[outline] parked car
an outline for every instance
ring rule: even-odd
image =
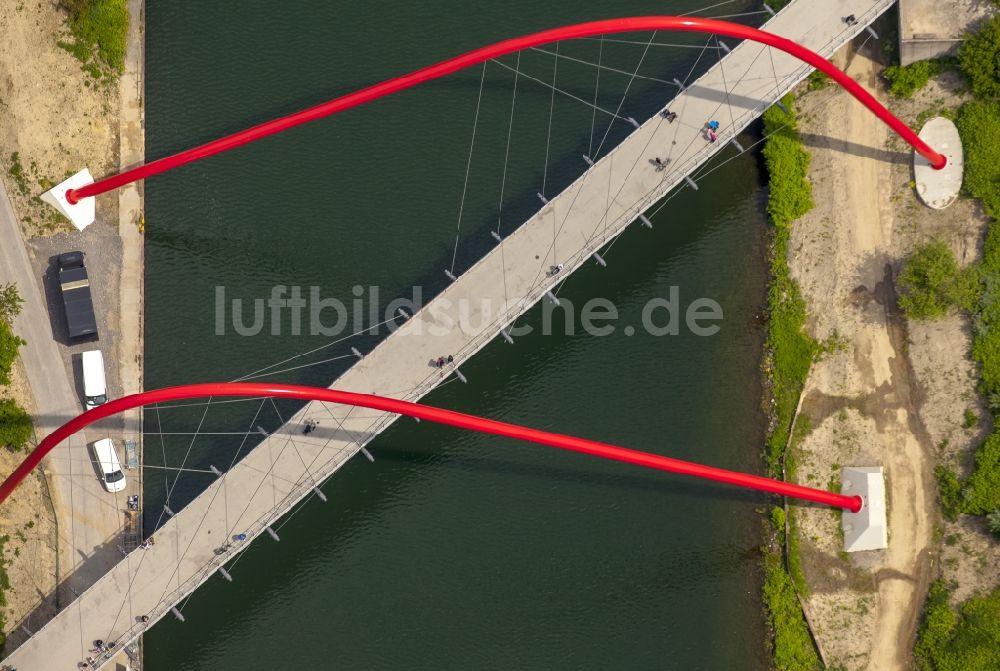
[[[84,351],[81,356],[84,394],[84,406],[89,410],[103,404],[108,400],[103,356],[100,350]]]
[[[58,256],[60,289],[62,293],[70,338],[75,339],[87,337],[97,334],[96,320],[88,276],[81,251],[71,251]]]
[[[123,490],[126,486],[126,481],[114,443],[111,439],[106,438],[96,441],[92,446],[95,460],[97,463],[102,482],[107,491],[114,493]]]

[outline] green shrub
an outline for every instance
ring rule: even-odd
[[[935,318],[944,316],[950,307],[955,306],[970,310],[974,309],[979,294],[978,277],[974,269],[960,270],[952,250],[942,241],[934,240],[913,251],[906,261],[899,278],[900,292],[899,305],[910,319]]]
[[[0,446],[8,447],[18,450],[22,449],[28,442],[32,435],[32,425],[30,416],[11,399],[0,399]]]
[[[768,212],[775,227],[774,247],[771,262],[772,279],[768,294],[769,320],[767,346],[771,358],[769,376],[775,401],[775,426],[767,440],[766,458],[772,475],[781,475],[781,463],[798,400],[812,362],[819,351],[819,344],[805,332],[806,305],[798,285],[791,277],[787,262],[791,223],[812,209],[811,186],[807,179],[809,158],[798,135],[793,96],[789,95],[782,100],[788,112],[774,105],[763,114],[766,139],[763,152],[769,175]]]
[[[949,590],[943,581],[937,580],[930,586],[924,606],[921,625],[919,630],[917,643],[914,650],[915,655],[924,669],[933,670],[937,668],[936,659],[953,634],[957,619],[948,602]]]
[[[16,285],[10,283],[0,287],[0,320],[11,323],[16,316],[20,314],[24,302],[20,295]]]
[[[966,191],[973,196],[982,200],[985,211],[995,219],[1000,218],[1000,102],[995,101],[973,101],[963,105],[957,120],[957,125],[962,139],[965,166],[963,186]]]
[[[805,332],[806,305],[797,284],[791,277],[787,261],[791,223],[812,208],[811,186],[807,179],[809,159],[797,131],[793,97],[789,94],[782,101],[788,112],[774,105],[763,115],[766,140],[763,152],[769,175],[768,213],[775,230],[771,262],[771,282],[768,295],[769,322],[766,346],[770,357],[769,377],[775,402],[775,425],[768,437],[765,455],[771,475],[779,475],[793,417],[809,369],[820,348],[818,343]],[[764,558],[764,601],[773,635],[773,661],[777,668],[804,671],[820,668],[820,662],[795,593],[792,577],[782,564],[781,553],[767,552]],[[770,515],[780,544],[784,544],[785,511],[779,507],[773,507]],[[803,591],[806,585],[797,560],[797,547],[794,533],[789,540],[789,563],[800,579]],[[776,10],[788,3],[776,3],[771,5]]]
[[[70,42],[59,40],[56,45],[68,52],[83,63],[87,63],[91,57],[91,50],[87,44],[78,41]]]
[[[978,417],[975,412],[970,409],[966,409],[964,412],[962,426],[966,429],[970,429],[975,427],[978,422]]]
[[[780,534],[780,538],[783,539],[785,527],[786,514],[784,508],[779,506],[773,506],[771,512],[770,519],[775,530]]]
[[[988,437],[977,451],[975,457],[976,468],[966,481],[962,493],[963,502],[962,509],[965,513],[983,515],[1000,507],[1000,433],[994,432]]]
[[[935,466],[934,474],[938,484],[939,495],[941,502],[943,513],[948,520],[955,521],[962,510],[962,499],[961,486],[955,473],[950,469],[942,465]]]
[[[1000,97],[1000,16],[997,16],[983,26],[976,34],[969,36],[959,48],[958,57],[961,69],[970,83],[974,95],[981,98],[991,98]]]
[[[70,12],[70,27],[78,42],[84,44],[91,50],[95,50],[100,60],[117,73],[124,71],[126,44],[129,25],[129,16],[125,0],[75,0],[67,5]]]
[[[974,669],[1000,669],[1000,589],[984,597],[973,597],[961,605],[959,614],[955,613],[948,604],[949,590],[940,580],[932,585],[927,598],[915,653],[922,667],[930,671],[970,671]]]
[[[986,524],[987,528],[992,534],[998,538],[1000,538],[1000,508],[992,511],[986,515]]]
[[[18,348],[26,342],[13,333],[9,324],[6,320],[0,320],[0,385],[9,385],[11,380],[10,377],[12,366],[18,354]]]
[[[933,60],[925,60],[912,63],[906,66],[890,66],[885,69],[884,75],[889,82],[889,91],[892,96],[899,98],[907,98],[912,97],[914,93],[926,86],[932,76],[936,75],[941,69],[940,62]]]
[[[789,574],[797,591],[802,598],[807,598],[809,594],[808,584],[806,580],[800,557],[799,537],[794,509],[790,509],[788,514],[789,530],[787,557],[787,565]]]
[[[769,622],[774,633],[773,646],[774,667],[791,671],[811,671],[821,668],[819,659],[811,638],[792,584],[792,580],[781,564],[781,560],[778,554],[772,553],[765,556],[765,577],[763,589],[764,601],[767,608]]]
[[[788,112],[775,105],[763,113],[764,129],[767,140],[762,151],[770,178],[767,211],[773,222],[778,227],[789,226],[791,222],[807,213],[813,206],[811,186],[807,179],[810,156],[803,146],[798,132],[793,96],[789,94],[781,100]]]
[[[982,284],[982,291],[978,312],[974,315],[972,353],[974,358],[980,365],[980,393],[994,414],[1000,413],[1000,228],[993,224],[989,229],[984,244],[983,257],[979,264],[979,273]]]
[[[815,70],[808,76],[808,86],[809,90],[822,90],[832,81],[830,77],[820,70]]]

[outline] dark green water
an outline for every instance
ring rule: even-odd
[[[232,585],[214,577],[184,605],[185,623],[164,619],[146,638],[146,669],[401,668],[753,669],[766,667],[756,571],[760,496],[537,447],[401,420],[373,444],[374,465],[358,458],[325,485],[329,503],[311,502],[280,526],[281,543],[261,540],[234,565]],[[426,299],[445,286],[441,270],[450,266],[481,71],[475,69],[149,181],[147,193],[146,387],[234,378],[329,341],[315,336],[215,336],[215,286],[224,286],[230,297],[267,298],[273,285],[321,286],[323,295],[350,299],[353,285],[378,286],[383,303],[421,285]],[[470,384],[450,384],[424,399],[431,404],[722,466],[758,472],[763,429],[758,374],[762,334],[752,323],[765,295],[763,179],[756,157],[746,155],[727,164],[654,217],[655,229],[631,228],[607,255],[608,269],[592,264],[572,277],[559,295],[580,304],[597,295],[617,304],[623,324],[638,324],[643,303],[678,286],[683,307],[696,297],[713,298],[724,308],[723,328],[716,336],[604,336],[532,334],[511,345],[495,341],[463,368]],[[242,3],[149,3],[147,19],[147,156],[154,158],[504,37],[579,20],[695,9],[700,1],[499,3],[266,3],[255,0]],[[551,91],[523,78],[518,87],[500,230],[507,233],[537,209],[543,177],[550,196],[574,178],[605,133],[608,118],[569,98],[556,95],[547,172],[543,172]],[[489,249],[497,218],[513,82],[510,71],[488,65],[456,263],[458,273]],[[228,465],[240,438],[146,435],[146,463],[180,465],[192,468]],[[650,48],[639,74],[684,79],[705,40],[670,35],[657,40],[699,48]],[[272,429],[281,422],[272,409],[253,420],[257,403],[215,406],[205,416],[202,432],[241,431],[253,422]],[[664,84],[640,79],[631,86],[621,113],[644,120],[673,92]],[[557,86],[588,101],[594,96],[594,69],[560,59]],[[193,431],[204,409],[198,407],[146,413],[148,431]],[[270,378],[325,386],[350,363],[345,358]],[[632,72],[644,47],[608,43],[601,56],[605,65]],[[598,105],[616,109],[629,77],[602,72]],[[147,511],[157,510],[173,477],[149,468],[146,480]],[[522,72],[551,82],[552,56],[532,51],[521,56]],[[365,336],[296,361],[293,366],[370,348],[377,339]],[[185,474],[170,495],[178,508],[207,484],[202,475]],[[561,54],[595,62],[600,43],[585,41],[561,45]],[[619,142],[629,127],[614,124],[602,151]],[[735,2],[710,14],[741,10]],[[540,323],[537,306],[524,321]]]

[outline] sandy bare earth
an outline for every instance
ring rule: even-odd
[[[54,611],[51,601],[42,602],[44,598],[52,594],[56,585],[56,524],[47,486],[38,470],[17,489],[0,511],[0,536],[7,536],[2,557],[11,587],[5,594],[7,602],[4,614],[8,631],[23,622],[30,628],[45,621]],[[12,383],[9,388],[0,388],[0,397],[13,398],[31,413],[33,409],[31,395],[21,363],[17,361],[13,370]],[[25,453],[15,453],[7,449],[0,449],[0,473],[5,474],[13,470],[23,459]]]
[[[64,12],[51,0],[1,0],[0,5],[0,162],[0,169],[27,236],[70,227],[67,221],[34,198],[51,186],[46,180],[57,183],[86,165],[96,177],[105,174],[117,164],[119,94],[117,84],[99,83],[81,70],[81,63],[55,43],[68,39]],[[9,173],[15,151],[24,170],[25,180],[20,184]],[[99,210],[116,218],[117,198],[99,199]]]
[[[931,440],[919,415],[916,381],[908,356],[906,328],[897,310],[892,278],[903,249],[890,199],[893,161],[905,163],[910,155],[886,150],[888,129],[852,98],[833,86],[803,98],[801,131],[812,156],[810,174],[817,206],[793,227],[791,267],[809,305],[809,331],[820,340],[836,335],[845,341],[843,351],[825,357],[812,368],[803,397],[802,408],[815,430],[802,441],[798,480],[804,483],[830,485],[843,465],[884,465],[887,476],[890,539],[889,550],[842,555],[836,513],[806,508],[798,512],[802,550],[810,594],[807,601],[817,636],[829,663],[851,669],[887,670],[908,668],[920,609],[930,577],[935,496]],[[856,80],[884,99],[877,77],[880,68],[865,56],[842,51],[837,60]]]
[[[86,165],[97,176],[105,174],[117,165],[119,93],[117,82],[97,82],[69,52],[57,46],[57,40],[69,40],[65,12],[52,0],[0,0],[0,173],[18,215],[24,237],[73,229],[53,209],[37,200],[38,194]],[[41,596],[52,594],[56,581],[55,522],[44,481],[40,475],[28,479],[6,503],[0,516],[0,534],[9,536],[3,555],[11,583],[6,611],[7,630],[16,629],[26,615],[29,630],[46,621],[48,605],[35,610]],[[0,388],[0,396],[11,396],[32,413],[33,402],[20,361],[10,388]],[[99,200],[98,216],[117,222],[117,197]],[[9,473],[24,456],[0,449],[0,473]],[[24,176],[20,180],[10,173],[16,152]],[[15,240],[4,240],[0,244],[21,244]],[[64,510],[59,516],[69,519]]]

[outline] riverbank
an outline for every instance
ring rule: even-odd
[[[29,255],[22,269],[8,268],[1,275],[16,274],[22,285],[48,275],[54,254],[80,248],[88,257],[110,395],[128,394],[141,389],[142,239],[138,226],[142,207],[142,192],[98,197],[97,222],[84,233],[78,232],[37,197],[60,180],[86,166],[98,176],[142,160],[144,137],[142,125],[142,2],[73,2],[74,14],[53,3],[6,5],[0,9],[0,22],[6,39],[0,46],[0,170],[12,202],[18,230],[4,235],[10,239],[22,238]],[[30,614],[27,629],[37,629],[51,613],[103,572],[103,566],[119,557],[117,538],[121,531],[120,512],[107,505],[96,479],[73,477],[69,447],[42,462],[47,481],[27,481],[25,488],[49,486],[48,509],[56,511],[50,527],[33,518],[44,506],[30,506],[23,520],[14,499],[30,496],[19,492],[5,507],[6,520],[30,541],[32,534],[57,534],[31,555],[29,576],[20,569],[26,553],[21,551],[8,567],[12,582],[8,594],[7,627],[23,638],[19,621]],[[21,318],[20,330],[37,354],[24,360],[22,403],[32,406],[37,439],[79,409],[73,359],[81,349],[93,349],[95,344],[64,344],[58,316],[48,312],[61,307],[46,278],[30,289],[45,300],[33,300]],[[125,427],[126,435],[139,436],[138,420]],[[64,370],[40,370],[36,364],[47,361]],[[80,507],[81,493],[99,509]],[[24,455],[12,454],[10,468]],[[71,487],[78,489],[74,508]],[[13,544],[7,543],[9,560]]]
[[[941,238],[956,252],[963,267],[977,259],[986,220],[975,204],[964,198],[943,213],[920,205],[911,185],[911,151],[890,137],[888,129],[841,89],[820,83],[799,99],[801,137],[810,154],[809,178],[816,206],[792,226],[787,262],[805,301],[806,333],[829,344],[809,369],[786,458],[794,466],[786,475],[798,483],[837,489],[842,465],[883,465],[886,469],[890,542],[887,551],[843,553],[839,511],[797,507],[789,541],[793,561],[801,560],[800,588],[814,636],[828,666],[847,669],[909,669],[921,608],[934,572],[941,535],[935,501],[934,469],[937,456],[950,450],[966,451],[980,436],[975,367],[969,358],[970,324],[959,314],[937,322],[907,323],[899,309],[895,282],[903,259],[922,242]],[[931,113],[927,108],[957,104],[960,83],[945,73],[915,102],[891,101],[893,110],[918,129]],[[878,54],[872,50],[857,52],[848,47],[834,61],[881,100],[888,103]],[[982,549],[964,542],[961,548],[969,558],[964,575],[956,576],[965,585],[982,584],[968,570],[985,558]]]

